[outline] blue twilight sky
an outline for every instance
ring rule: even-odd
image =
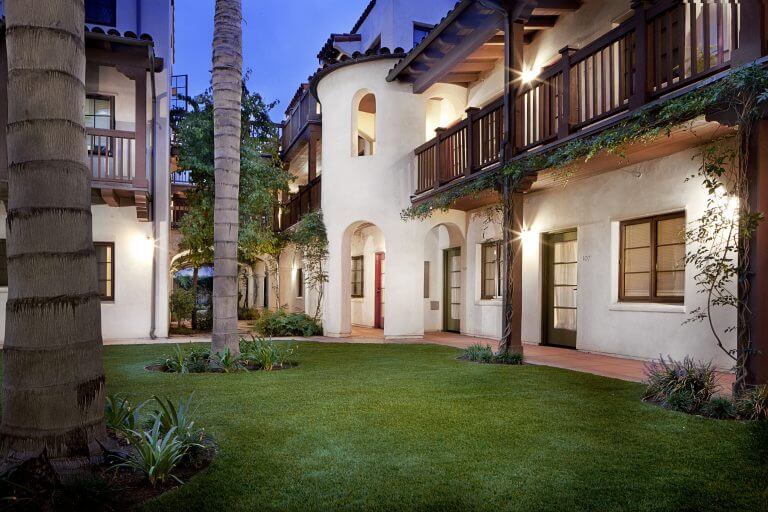
[[[266,101],[279,100],[279,104],[271,114],[274,121],[282,120],[284,110],[298,87],[318,66],[316,55],[330,34],[350,31],[368,3],[368,0],[243,0],[243,17],[244,69],[252,69],[249,85],[252,91],[260,92]],[[213,27],[214,0],[176,0],[175,14],[176,46],[174,74],[189,74],[189,95],[198,94],[210,85],[211,51]]]

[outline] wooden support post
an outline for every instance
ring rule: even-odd
[[[134,188],[139,188],[148,189],[149,184],[147,173],[147,84],[146,71],[143,69],[138,69],[132,75],[135,86],[135,175],[133,181]]]
[[[523,67],[524,27],[523,23],[512,19],[510,13],[505,19],[505,70],[504,83],[505,89],[504,98],[505,102],[504,115],[504,151],[503,160],[507,161],[515,155],[515,129],[517,121],[516,103],[517,93],[520,86]]]
[[[647,27],[647,16],[645,0],[634,0],[631,5],[634,11],[635,35],[635,53],[634,57],[636,65],[634,80],[630,93],[629,106],[629,110],[634,110],[643,106],[648,102],[648,60],[649,54],[653,55],[648,46]]]
[[[739,297],[746,298],[747,315],[739,315],[740,321],[744,316],[749,321],[738,324],[737,334],[741,351],[744,347],[748,350],[746,367],[747,371],[746,385],[768,384],[768,303],[765,299],[765,294],[768,289],[768,118],[755,123],[750,141],[748,141],[750,154],[747,171],[749,186],[749,204],[751,212],[762,212],[766,218],[759,224],[749,243],[749,266],[746,280],[739,279]],[[749,346],[745,347],[745,339]]]
[[[557,134],[558,138],[562,138],[567,137],[570,133],[573,108],[578,106],[577,104],[578,98],[576,88],[571,80],[571,66],[570,57],[574,50],[573,48],[567,46],[560,50],[561,58],[561,64],[563,76],[562,83],[562,89],[560,92],[560,103],[561,107],[558,113],[558,127]]]
[[[734,10],[734,17],[736,8],[740,9],[740,27],[738,37],[738,47],[733,51],[733,55],[731,61],[731,65],[735,67],[753,62],[763,55],[763,49],[765,42],[765,9],[764,0],[741,0],[736,4],[730,4]]]
[[[467,166],[465,170],[465,176],[469,176],[478,168],[478,160],[479,138],[474,131],[475,115],[480,109],[474,107],[466,108],[467,118]]]
[[[317,174],[317,139],[314,133],[310,130],[308,145],[308,182],[312,182],[316,178]]]
[[[438,189],[442,183],[443,175],[443,169],[442,171],[444,157],[442,149],[442,136],[445,131],[445,128],[438,128],[435,130],[436,134],[435,175],[435,179],[434,188]]]
[[[503,208],[503,273],[503,319],[502,334],[499,347],[499,353],[523,354],[522,335],[522,242],[521,236],[523,229],[523,194],[513,190],[512,177],[504,176],[502,186]]]

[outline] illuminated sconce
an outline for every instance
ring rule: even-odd
[[[532,82],[537,79],[541,72],[541,68],[535,66],[528,69],[524,69],[521,73],[521,79],[524,84],[528,84]]]

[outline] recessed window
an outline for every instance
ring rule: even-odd
[[[377,108],[375,95],[369,93],[362,97],[358,105],[356,115],[356,152],[357,156],[369,156],[375,154],[376,146],[376,114]]]
[[[351,296],[355,298],[362,298],[364,290],[363,287],[364,275],[363,268],[363,256],[356,256],[351,258],[351,287],[352,291]]]
[[[619,289],[619,300],[631,302],[665,302],[682,303],[684,299],[685,283],[685,259],[686,255],[685,238],[685,213],[670,214],[623,222],[620,225],[621,243]]]
[[[103,301],[109,301],[114,300],[114,282],[115,272],[114,243],[106,242],[95,242],[94,246],[96,254],[99,291]]]
[[[99,130],[109,130],[114,129],[115,122],[114,115],[114,97],[95,95],[87,95],[85,103],[84,125],[86,129]],[[87,141],[87,148],[89,153],[108,154],[110,142],[110,138],[106,136],[91,133],[86,135]]]
[[[297,298],[303,298],[304,294],[304,281],[303,270],[304,269],[301,268],[297,269]]]
[[[481,249],[481,285],[482,289],[481,298],[485,300],[500,298],[502,294],[502,283],[501,279],[502,271],[502,245],[500,241],[495,241],[482,244]]]
[[[89,24],[112,26],[112,27],[116,26],[116,0],[85,0],[85,22]]]

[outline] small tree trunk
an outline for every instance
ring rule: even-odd
[[[212,85],[214,101],[214,141],[215,175],[213,314],[212,351],[218,353],[227,348],[234,354],[239,353],[237,312],[238,308],[238,211],[241,129],[242,71],[242,9],[241,0],[215,0]]]
[[[197,301],[198,296],[199,274],[199,267],[193,267],[193,272],[192,287],[194,299],[194,306],[191,315],[191,326],[194,331],[198,329]]]
[[[107,438],[104,419],[105,378],[103,370],[99,288],[92,233],[90,172],[86,164],[83,112],[85,99],[84,6],[83,1],[53,0],[33,2],[14,0],[5,2],[9,100],[7,132],[9,191],[7,222],[8,298],[6,309],[1,433],[4,456],[23,459],[35,457],[45,450],[50,458],[75,458],[84,463],[99,455]]]
[[[514,193],[512,180],[510,176],[505,176],[502,183],[503,213],[502,227],[503,231],[503,274],[501,278],[503,282],[503,318],[502,335],[499,348],[500,354],[523,354],[521,331],[521,312],[522,295],[521,290],[522,268],[522,245],[521,241],[522,225],[522,206],[523,196],[519,193]]]

